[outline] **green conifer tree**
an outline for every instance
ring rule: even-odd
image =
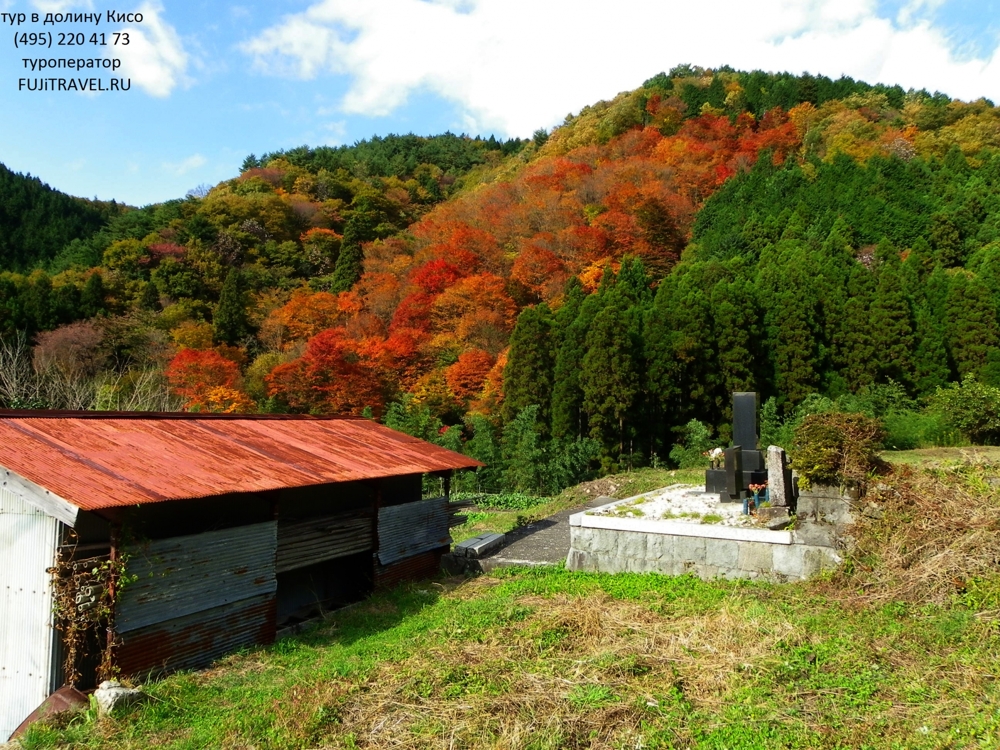
[[[877,375],[877,355],[871,323],[870,308],[875,292],[875,281],[871,272],[858,263],[851,271],[848,283],[848,295],[844,308],[843,348],[839,351],[838,364],[841,374],[851,391],[855,392],[874,383]]]
[[[235,346],[251,332],[247,316],[247,306],[246,295],[243,289],[241,275],[239,269],[231,268],[228,273],[224,282],[219,302],[215,309],[213,319],[213,335],[217,342]]]
[[[159,292],[156,286],[153,282],[149,281],[144,284],[142,294],[139,301],[139,305],[140,309],[152,311],[158,311],[160,308],[160,297]]]
[[[91,273],[86,282],[81,294],[80,310],[82,315],[87,318],[93,317],[106,311],[106,295],[103,280],[103,275],[96,271]]]
[[[502,417],[505,423],[509,423],[528,406],[536,406],[537,428],[543,436],[551,433],[551,405],[554,369],[553,332],[553,316],[545,302],[536,306],[525,308],[519,316],[510,340],[510,347],[504,374],[504,399],[502,409]]]
[[[757,391],[757,376],[764,358],[760,343],[758,304],[754,287],[747,279],[738,278],[734,281],[717,283],[711,292],[711,308],[713,319],[713,328],[718,355],[720,378],[722,409],[720,428],[732,422],[732,399],[727,395],[739,391]]]
[[[997,323],[996,306],[984,284],[972,273],[959,269],[949,274],[949,285],[947,301],[947,344],[959,378],[965,378],[968,374],[979,378],[990,361],[990,354],[1000,346],[1000,330]]]
[[[943,326],[940,321],[936,320],[926,304],[915,308],[915,328],[916,348],[914,356],[914,390],[917,396],[925,397],[934,393],[937,388],[945,386],[951,377],[945,340],[946,334]]]
[[[364,258],[362,243],[377,239],[380,214],[373,201],[365,195],[357,199],[352,213],[346,222],[340,252],[334,270],[331,286],[331,291],[335,293],[349,291],[360,278],[363,272],[363,262]]]
[[[913,359],[915,346],[912,313],[909,302],[903,292],[900,267],[898,255],[893,252],[886,256],[879,268],[877,285],[870,309],[870,329],[872,333],[872,341],[876,351],[877,376],[881,381],[892,380],[913,392],[916,377]]]
[[[577,324],[586,296],[578,279],[574,275],[568,283],[563,303],[555,315],[553,338],[557,345],[555,356],[551,407],[552,435],[558,439],[582,437],[583,429],[580,420],[580,406],[582,398],[579,382],[579,364],[585,352],[586,326]]]
[[[586,352],[581,364],[580,382],[583,395],[582,407],[587,415],[592,437],[601,442],[604,452],[604,464],[607,469],[617,468],[617,459],[630,451],[628,418],[640,394],[640,373],[629,331],[630,320],[622,296],[610,303],[596,315],[586,337]]]

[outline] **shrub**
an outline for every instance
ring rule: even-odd
[[[706,425],[698,420],[692,419],[680,430],[682,443],[674,445],[669,455],[670,459],[681,469],[691,468],[708,467],[709,460],[702,454],[713,447],[710,431]]]
[[[886,414],[883,419],[887,434],[884,442],[885,448],[893,450],[908,450],[932,446],[948,446],[960,444],[961,436],[958,431],[952,428],[942,414],[933,412],[899,411]]]
[[[995,444],[1000,442],[1000,389],[980,383],[971,376],[967,376],[961,383],[953,383],[944,388],[939,388],[931,398],[929,409],[932,413],[938,414],[954,429],[959,431],[975,444]]]
[[[795,430],[793,456],[794,464],[805,484],[836,484],[847,481],[860,482],[873,470],[879,467],[882,463],[878,456],[886,434],[881,421],[863,415],[829,412],[806,416]]]
[[[450,499],[454,502],[463,501],[472,501],[478,508],[494,510],[527,510],[535,507],[547,501],[545,497],[514,492],[507,492],[492,494],[486,493],[460,492],[453,492]]]

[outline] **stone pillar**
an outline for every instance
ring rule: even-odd
[[[767,450],[768,493],[771,505],[775,507],[789,507],[793,501],[791,477],[787,467],[785,450],[778,446],[770,445]]]

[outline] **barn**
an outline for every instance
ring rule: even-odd
[[[360,418],[136,413],[0,411],[0,740],[5,739],[54,690],[66,683],[87,689],[105,674],[142,677],[204,666],[232,649],[273,641],[278,631],[398,581],[434,574],[450,542],[448,488],[452,471],[480,466],[477,461]],[[428,498],[427,486],[441,489]]]

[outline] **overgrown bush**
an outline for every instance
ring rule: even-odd
[[[940,415],[950,427],[960,432],[972,442],[978,444],[1000,444],[1000,389],[980,383],[971,376],[967,376],[961,383],[953,383],[944,388],[939,388],[931,398],[929,407],[931,412]]]
[[[710,460],[703,454],[714,446],[709,427],[696,419],[692,419],[680,430],[681,436],[681,444],[675,444],[669,454],[671,460],[680,469],[707,467]]]
[[[877,469],[882,463],[877,453],[882,449],[886,433],[881,422],[865,415],[834,412],[806,416],[795,431],[792,455],[794,465],[805,484],[838,484],[844,482],[862,482],[873,469]]]

